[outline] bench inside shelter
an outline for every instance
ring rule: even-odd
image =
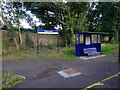
[[[97,49],[95,48],[86,48],[84,49],[83,50],[84,54],[89,55],[87,56],[97,55],[101,55],[101,52],[97,52]]]

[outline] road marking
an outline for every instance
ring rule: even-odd
[[[19,76],[24,79],[25,79],[27,78],[21,75],[16,75]]]
[[[103,82],[110,79],[119,75],[120,73],[119,71],[118,73],[105,79],[99,82],[98,82],[86,87],[86,88],[80,90],[88,90],[86,89],[91,88],[97,85],[99,85]]]

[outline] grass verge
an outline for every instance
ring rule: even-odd
[[[2,73],[0,76],[1,79],[2,77],[2,89],[7,88],[9,88],[21,82],[22,81],[22,77],[12,74],[6,73]]]
[[[56,53],[58,52],[53,52],[48,55],[50,58],[54,59],[67,60],[74,60],[78,59],[75,54],[75,47],[70,47],[72,48],[65,48],[59,51],[59,54]]]
[[[51,48],[49,49],[45,47],[39,49],[40,52],[38,56],[37,55],[37,49],[35,48],[31,49],[33,48],[27,48],[23,47],[21,48],[17,50],[16,50],[13,48],[10,49],[10,53],[6,54],[3,56],[3,61],[4,59],[8,61],[12,61],[16,60],[14,61],[25,60],[31,60],[46,59],[52,59],[67,60],[73,60],[80,59],[75,56],[75,47],[67,48],[60,48],[59,54],[57,54],[57,50],[56,48],[52,49]],[[118,53],[118,48],[119,48],[118,44],[102,44],[101,47],[101,53],[104,55],[109,55]]]
[[[117,44],[102,44],[101,47],[101,53],[104,55],[109,55],[119,53],[119,45]]]

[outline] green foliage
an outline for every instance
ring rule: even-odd
[[[109,55],[118,53],[119,45],[117,44],[102,44],[101,47],[101,53],[104,55]]]
[[[55,44],[51,45],[47,45],[45,46],[42,42],[42,40],[39,45],[40,51],[46,51],[54,49],[58,48],[57,47],[57,45]]]
[[[9,41],[4,39],[4,38],[8,38],[8,35],[4,33],[6,33],[7,32],[2,32],[2,42],[1,40],[2,46],[2,56],[6,54],[6,53],[10,51],[9,48],[11,46]]]
[[[62,51],[62,55],[65,55],[63,56],[71,58],[75,57],[73,58],[77,57],[75,55],[75,48],[68,48],[70,49],[66,49]]]
[[[35,47],[34,46],[34,43],[30,37],[29,36],[28,32],[26,32],[25,36],[26,34],[25,42],[26,46],[30,47],[31,48]]]
[[[32,30],[34,29],[30,29],[20,28],[21,32],[21,34],[25,33],[26,32],[37,33],[37,29]]]
[[[13,27],[12,27],[9,29],[7,30],[11,33],[9,33],[10,37],[15,38],[17,37],[17,35],[15,31],[17,31],[17,28]]]
[[[90,24],[89,27],[89,31],[96,32],[105,32],[109,33],[109,41],[111,41],[114,36],[115,40],[118,36],[118,34],[119,28],[118,30],[119,26],[118,28],[119,24],[119,16],[118,16],[120,11],[120,7],[119,6],[120,2],[98,2],[100,3],[96,3],[96,6],[94,2],[93,7],[95,7],[94,11],[92,7],[89,12],[87,17],[88,19],[88,23]]]
[[[44,2],[40,3],[42,2],[37,3],[39,2],[36,2],[32,3],[24,3],[24,4],[28,10],[32,10],[30,11],[35,15],[36,15],[37,18],[41,18],[39,19],[46,25],[42,25],[38,27],[41,29],[46,29],[48,30],[53,29],[58,25],[62,27],[62,33],[65,33],[63,34],[62,35],[66,47],[66,43],[71,44],[72,44],[72,41],[74,32],[81,31],[83,31],[82,29],[80,30],[80,27],[83,25],[85,17],[83,16],[86,16],[86,12],[89,8],[89,3],[85,2],[87,3],[79,2],[66,2],[68,3],[60,2]],[[77,17],[76,15],[77,13]],[[81,26],[80,24],[81,22]],[[29,21],[30,23],[30,20]]]
[[[3,30],[5,30],[9,31],[8,36],[9,36],[13,38],[18,36],[17,35],[15,31],[19,30],[15,27],[11,26],[10,30],[5,24],[2,29]]]
[[[46,59],[53,59],[57,60],[55,59],[64,60],[73,60],[80,59],[76,57],[75,52],[75,47],[67,48],[60,47],[59,52],[59,54],[57,54],[57,49],[56,45],[45,46],[41,44],[39,49],[39,53],[40,53],[37,57],[37,50],[36,48],[38,47],[34,48],[29,48],[26,46],[19,47],[19,48],[17,51],[15,47],[13,47],[9,46],[9,43],[8,46],[10,48],[7,48],[7,53],[9,54],[4,54],[4,56],[3,60],[9,60],[7,61],[17,60],[15,61],[20,60],[31,60]],[[118,52],[118,48],[119,48],[118,44],[102,44],[101,46],[101,50],[102,54],[106,55],[117,54]],[[5,49],[4,52],[6,53]]]
[[[7,26],[5,24],[2,28],[2,30],[8,30]]]
[[[59,53],[58,55],[57,51],[52,52],[48,52],[44,53],[44,58],[48,59],[46,58],[52,59],[65,60],[74,60],[78,59],[75,54],[75,48],[73,46],[72,48],[68,48],[60,49]],[[42,53],[42,55],[43,55],[43,54]]]
[[[60,43],[59,46],[61,47],[65,47],[65,43]]]
[[[6,73],[2,73],[2,75],[0,75],[0,78],[2,78],[2,89],[6,89],[11,87],[21,82],[22,80],[23,79],[19,76],[17,76],[13,74]]]

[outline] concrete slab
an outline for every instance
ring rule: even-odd
[[[71,68],[69,69],[63,70],[58,72],[58,74],[59,74],[65,78],[68,78],[77,76],[81,74],[82,73],[78,72],[75,70]]]
[[[89,60],[87,59],[99,58],[107,55],[101,55],[99,56],[89,56],[91,57],[85,56],[81,56],[80,59]]]

